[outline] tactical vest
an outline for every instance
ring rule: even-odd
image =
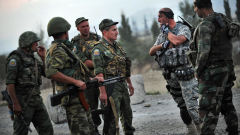
[[[225,23],[225,27],[221,28],[214,18],[214,17],[208,17],[203,20],[206,21],[212,21],[215,27],[215,33],[214,33],[211,35],[212,37],[210,50],[208,60],[208,65],[213,62],[219,62],[223,61],[232,60],[232,47],[231,36],[229,35],[230,25],[231,21],[225,16],[223,14],[219,13],[215,13],[215,16],[218,14],[221,18],[224,23]],[[194,67],[195,65],[196,60],[197,56],[197,53],[196,53],[198,49],[197,41],[197,37],[198,29],[199,29],[198,27],[194,33],[194,38],[190,45],[190,48],[193,53],[189,56],[193,65]]]
[[[18,76],[15,87],[17,95],[18,94],[26,94],[26,92],[29,96],[32,91],[34,86],[36,85],[33,95],[37,95],[40,94],[40,86],[42,83],[41,74],[42,76],[42,67],[41,62],[36,59],[37,58],[26,56],[28,55],[21,50],[19,49],[12,51],[9,55],[7,59],[14,54],[15,54],[20,57],[20,60],[21,64],[18,71]],[[37,60],[38,72],[37,82],[35,79],[37,79],[36,78],[35,60]],[[8,62],[7,60],[6,62]]]
[[[124,56],[121,56],[117,55],[115,51],[111,47],[106,45],[101,41],[97,42],[100,43],[104,46],[104,47],[108,49],[114,57],[111,60],[107,65],[105,69],[105,77],[108,76],[116,76],[120,75],[124,77],[130,77],[131,71],[130,72],[131,64],[131,59],[127,57],[126,58],[126,54],[122,48],[117,41],[116,45],[120,50],[123,55]]]
[[[182,65],[186,65],[189,64],[188,59],[186,54],[189,50],[189,42],[185,42],[178,46],[173,47],[175,48],[168,49],[156,58],[161,69],[162,68],[173,67],[177,67]],[[174,28],[171,32],[175,35],[177,35],[179,31],[179,28],[183,26],[183,24],[179,22],[177,22],[175,27]],[[163,43],[166,39],[167,41],[167,35],[162,33],[160,36],[161,36],[160,41],[160,43]]]
[[[98,35],[94,33],[90,32],[89,36],[90,34],[90,36],[94,37],[94,40],[91,40],[87,41],[83,40],[80,36],[80,34],[74,37],[71,42],[73,43],[75,42],[79,42],[79,46],[81,50],[83,53],[87,50],[88,54],[83,54],[88,58],[86,59],[92,60],[92,57],[91,52],[94,46],[94,43],[95,45],[98,41]],[[93,68],[89,68],[89,71],[92,72],[90,73],[94,75],[94,70]],[[81,43],[84,42],[83,44]]]
[[[72,59],[72,63],[71,64],[72,66],[68,68],[64,68],[60,70],[59,71],[65,75],[73,78],[77,80],[88,81],[90,76],[91,77],[93,76],[90,74],[88,69],[76,55],[76,54],[72,52],[69,48],[62,43],[55,43],[51,45],[46,53],[46,57],[51,57],[53,50],[58,47],[62,47],[66,52],[71,59]],[[65,83],[54,81],[56,86],[56,89],[59,91],[66,90],[67,88],[67,84]]]

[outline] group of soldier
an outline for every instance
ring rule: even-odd
[[[34,32],[28,31],[22,33],[19,39],[19,48],[10,53],[6,61],[6,83],[8,92],[12,100],[14,116],[13,121],[14,135],[24,135],[28,134],[28,130],[18,116],[22,114],[28,123],[32,122],[38,133],[42,135],[53,135],[53,127],[40,93],[40,86],[42,83],[41,76],[51,79],[53,87],[59,92],[66,90],[71,86],[76,86],[76,91],[83,91],[87,101],[90,106],[90,109],[84,107],[79,99],[78,93],[71,94],[62,98],[61,105],[65,108],[69,130],[72,135],[99,135],[98,126],[102,123],[99,115],[91,114],[91,110],[98,109],[98,97],[103,108],[111,104],[114,115],[110,116],[109,126],[106,134],[112,135],[119,134],[118,122],[119,116],[121,121],[123,130],[125,135],[133,135],[135,129],[132,125],[132,120],[133,116],[130,104],[130,98],[134,93],[134,89],[131,82],[130,75],[131,60],[126,55],[121,45],[117,40],[118,31],[117,26],[118,22],[115,22],[110,19],[103,19],[99,25],[99,29],[102,33],[102,37],[90,31],[89,20],[83,17],[79,18],[75,21],[76,27],[80,34],[74,37],[70,43],[68,32],[72,26],[63,17],[54,17],[49,22],[47,28],[48,35],[53,37],[54,40],[46,51],[44,47],[38,45],[38,41],[41,40]],[[238,119],[236,111],[232,102],[232,90],[233,82],[236,78],[234,72],[232,57],[232,47],[231,38],[239,34],[239,24],[233,22],[223,15],[213,11],[211,0],[194,0],[194,11],[203,20],[194,31],[193,38],[189,27],[183,23],[174,21],[174,14],[170,8],[162,8],[158,13],[158,21],[161,26],[160,33],[154,45],[150,50],[149,54],[156,57],[158,63],[168,84],[166,87],[172,96],[180,110],[180,115],[188,130],[186,135],[213,135],[217,124],[220,111],[224,115],[227,126],[226,131],[231,135],[238,135]],[[104,79],[114,78],[120,76],[125,78],[118,82],[97,88],[87,88],[85,82],[91,79],[96,79],[100,82],[104,82]],[[110,91],[114,103],[108,103],[109,91]],[[35,51],[40,57],[42,62],[35,58],[33,54]],[[199,104],[197,100],[199,97]]]

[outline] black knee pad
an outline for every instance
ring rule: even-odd
[[[190,124],[192,120],[190,116],[186,107],[181,107],[180,110],[180,114],[183,121],[186,125]]]

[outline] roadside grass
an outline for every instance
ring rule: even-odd
[[[160,95],[162,94],[158,91],[153,91],[155,92],[146,92],[146,95]]]

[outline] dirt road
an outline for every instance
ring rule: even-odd
[[[133,125],[136,129],[135,135],[181,135],[185,133],[187,127],[183,123],[180,118],[179,110],[176,106],[176,104],[172,99],[170,94],[163,94],[159,95],[147,95],[145,100],[142,104],[132,105],[133,115]],[[0,108],[0,135],[9,135],[13,133],[13,124],[9,117],[8,110],[6,106]],[[54,124],[53,122],[54,132],[55,135],[68,135],[69,133],[68,127],[67,123],[61,124]],[[226,125],[224,119],[221,114],[216,131],[216,135],[224,135],[228,134],[225,131]],[[238,117],[240,117],[240,89],[234,89],[234,104],[238,112]],[[38,135],[32,124],[31,123],[31,128],[34,132],[28,135]],[[142,105],[146,103],[150,103],[152,107],[145,107]],[[42,92],[46,94],[51,90],[47,90]],[[120,128],[120,134],[123,135],[122,128]],[[102,123],[99,128],[102,132]],[[158,104],[158,101],[161,101],[161,104]],[[239,122],[240,125],[240,119]]]

